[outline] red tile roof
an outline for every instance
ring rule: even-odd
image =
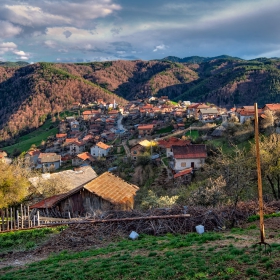
[[[39,150],[30,150],[32,151],[28,151],[27,154],[31,156],[38,155],[42,152]]]
[[[279,111],[280,109],[280,104],[278,103],[274,104],[265,104],[264,108],[265,107],[267,107],[269,110],[274,111]]]
[[[174,137],[170,137],[169,139],[165,140],[159,140],[158,142],[159,146],[161,146],[165,148],[170,148],[172,146],[185,146],[190,144],[192,142],[188,140],[184,140]]]
[[[174,159],[175,158],[180,159],[187,159],[202,158],[206,158],[207,156],[206,149],[206,145],[202,144],[191,144],[193,145],[183,146],[172,146]]]
[[[62,138],[67,137],[67,134],[56,134],[56,138]]]
[[[102,149],[106,150],[110,148],[111,147],[102,142],[99,142],[95,145]]]
[[[94,159],[91,155],[90,153],[86,152],[80,154],[78,154],[77,157],[85,161],[86,160],[94,161]]]
[[[154,128],[153,124],[142,124],[144,125],[139,125],[138,127],[138,131],[139,130],[153,129]]]
[[[180,177],[184,175],[191,174],[193,169],[192,168],[188,168],[186,169],[185,169],[175,174],[174,173],[174,178],[176,178]]]

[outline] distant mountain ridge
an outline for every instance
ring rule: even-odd
[[[7,62],[0,61],[0,67],[23,67],[29,65],[29,63],[24,61],[19,61],[15,62],[5,61]]]
[[[167,61],[183,63],[200,63],[209,61],[213,60],[222,59],[242,60],[244,59],[242,59],[237,57],[233,57],[226,55],[220,55],[222,56],[210,57],[193,56],[182,58],[181,58],[174,56],[169,56],[162,59],[160,60],[163,61]]]

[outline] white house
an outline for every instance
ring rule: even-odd
[[[91,155],[95,157],[99,157],[100,156],[104,157],[107,156],[110,151],[111,147],[112,146],[109,146],[102,142],[98,142],[97,144],[92,147],[91,148]]]
[[[74,141],[74,142],[70,144],[69,149],[71,155],[76,155],[81,153],[85,151],[85,143],[83,142],[78,141]]]
[[[173,170],[176,172],[183,170],[187,168],[198,169],[203,165],[207,156],[206,147],[206,145],[200,144],[191,144],[193,145],[181,146],[172,146],[174,162]]]

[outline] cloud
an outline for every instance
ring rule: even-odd
[[[30,55],[30,54],[25,52],[21,50],[18,50],[18,46],[13,42],[3,42],[5,43],[0,43],[0,54],[2,55],[7,53],[11,53],[16,55],[16,59],[27,60],[29,59]]]
[[[160,50],[165,50],[169,47],[163,44],[159,44],[161,45],[156,46],[153,51],[154,52],[156,52]]]
[[[16,26],[11,23],[7,21],[0,20],[0,36],[1,38],[5,38],[12,37],[19,34],[22,30],[20,27]]]
[[[110,30],[113,35],[117,35],[120,34],[120,33],[122,29],[122,27],[117,27],[119,28],[115,27]]]
[[[22,2],[11,0],[12,4],[1,5],[0,10],[0,17],[11,24],[16,24],[21,31],[30,32],[30,27],[35,32],[39,30],[43,32],[46,28],[54,26],[77,26],[91,29],[90,26],[92,20],[105,17],[121,9],[121,6],[112,2],[112,0],[73,0],[75,1],[67,0],[34,1]],[[19,33],[17,28],[16,32]]]
[[[15,43],[11,42],[3,42],[5,43],[0,43],[0,54],[2,55],[6,53],[11,51],[16,50],[17,46]]]
[[[72,35],[72,34],[73,33],[68,30],[64,31],[63,33],[67,39],[68,38]]]

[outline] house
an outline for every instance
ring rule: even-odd
[[[85,120],[90,120],[91,118],[96,116],[100,114],[100,111],[98,110],[88,110],[86,111],[85,111],[82,113],[84,121]]]
[[[196,103],[189,105],[187,109],[187,112],[188,116],[192,116],[196,118],[198,117],[198,111],[201,109],[208,109],[209,107],[209,106],[203,103]]]
[[[85,151],[85,143],[83,142],[77,141],[72,142],[69,146],[69,150],[71,155],[76,155]]]
[[[192,178],[193,170],[192,168],[186,168],[173,175],[174,183],[179,186],[181,186],[181,184],[190,183]]]
[[[255,115],[255,111],[250,109],[251,110],[245,109],[241,109],[239,113],[239,120],[242,125],[246,120],[250,119],[254,119]],[[263,110],[262,109],[258,109],[258,117],[259,117],[263,114]],[[246,107],[252,107],[250,106],[243,106]]]
[[[72,160],[72,166],[89,165],[90,165],[94,162],[94,158],[92,157],[90,153],[86,152],[79,154],[75,157]]]
[[[66,193],[47,198],[31,206],[30,209],[37,209],[41,212],[51,212],[50,210],[54,209],[62,214],[62,216],[66,217],[70,214],[71,217],[77,217],[81,216],[94,215],[95,211],[104,211],[113,209],[118,210],[131,210],[134,206],[134,198],[139,188],[135,185],[128,183],[117,176],[109,172],[106,172],[87,183],[79,186]]]
[[[278,103],[274,103],[276,104],[265,104],[265,105],[262,109],[264,110],[262,111],[268,110],[274,112],[278,114],[280,113],[280,104]]]
[[[26,153],[25,156],[25,160],[29,161],[30,164],[35,165],[37,164],[38,158],[41,152],[40,150],[36,149],[35,150],[31,150]]]
[[[65,134],[60,133],[62,134],[56,134],[56,139],[61,143],[62,143],[66,140],[67,136],[67,134],[63,133]]]
[[[217,118],[217,117],[219,113],[217,109],[218,108],[207,108],[205,109],[199,109],[198,113],[199,117],[200,120],[213,119]]]
[[[92,147],[91,148],[91,155],[95,157],[99,157],[100,156],[104,157],[108,156],[109,151],[110,153],[111,146],[109,146],[102,142],[98,142],[97,144]]]
[[[40,153],[38,157],[37,163],[36,167],[37,169],[42,168],[43,172],[45,172],[58,169],[61,165],[61,155],[57,155],[56,153]]]
[[[154,130],[154,125],[152,124],[140,124],[138,127],[138,132],[140,136],[142,136],[151,135]]]
[[[183,170],[187,168],[199,169],[204,163],[207,156],[206,147],[206,145],[202,144],[191,144],[193,145],[181,146],[172,146],[174,163],[173,166],[173,170],[176,172]]]
[[[143,140],[142,143],[143,141],[142,145],[141,142],[140,142],[135,145],[131,147],[130,152],[131,158],[134,160],[136,160],[138,156],[142,155],[149,146],[145,144]],[[149,142],[148,140],[147,142]]]
[[[166,150],[166,156],[168,157],[173,156],[173,153],[172,146],[186,146],[191,144],[191,141],[189,140],[184,140],[174,137],[170,137],[170,138],[162,140],[159,140],[158,143],[159,147],[160,147]]]

